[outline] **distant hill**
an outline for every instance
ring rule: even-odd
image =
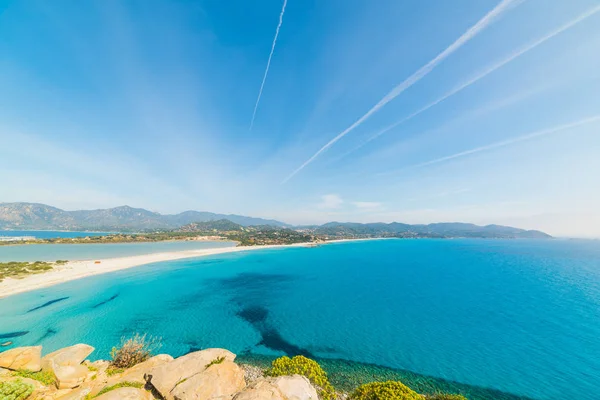
[[[307,229],[315,234],[320,235],[347,237],[367,237],[371,236],[392,237],[437,237],[441,238],[458,237],[489,238],[551,238],[551,236],[543,232],[534,230],[525,230],[511,227],[496,225],[481,226],[465,223],[436,223],[425,225],[412,225],[400,223],[347,223],[331,222],[320,226],[312,227]]]
[[[207,212],[187,211],[173,215],[164,215],[139,208],[124,206],[109,209],[68,211],[42,204],[32,203],[0,203],[0,229],[31,230],[85,230],[108,231],[138,231],[147,230],[174,229],[190,223],[199,222],[215,221],[225,219],[242,226],[269,225],[284,227],[289,225],[279,221],[231,214],[227,215]]]
[[[180,232],[208,232],[212,231],[223,232],[244,231],[244,227],[229,220],[225,219],[220,219],[220,220],[197,222],[192,223],[182,226],[175,231]]]
[[[231,214],[227,215],[208,212],[188,211],[173,215],[165,215],[139,208],[124,206],[109,209],[66,211],[43,204],[31,203],[0,203],[0,229],[31,230],[73,230],[117,231],[126,232],[164,230],[195,231],[243,231],[242,227],[253,227],[253,231],[265,234],[269,231],[278,230],[277,235],[291,235],[291,232],[283,232],[281,228],[292,228],[292,226],[279,221]],[[551,236],[539,231],[521,229],[497,225],[480,226],[466,223],[436,223],[425,225],[412,225],[400,223],[351,223],[331,222],[318,226],[295,227],[295,230],[320,236],[339,237],[430,237],[448,238],[453,237],[494,238],[550,238]]]

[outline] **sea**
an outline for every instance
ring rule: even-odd
[[[238,360],[266,365],[276,356],[302,354],[319,360],[336,386],[350,389],[360,383],[377,379],[399,379],[423,394],[439,390],[465,394],[470,400],[489,399],[600,399],[600,241],[572,240],[397,239],[334,243],[311,248],[268,249],[157,263],[74,281],[0,300],[0,341],[11,341],[11,346],[43,345],[44,354],[81,341],[96,347],[91,359],[107,359],[111,348],[136,332],[160,338],[163,352],[176,356],[208,347],[225,347],[238,354]]]

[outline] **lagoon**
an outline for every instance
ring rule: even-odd
[[[158,253],[228,247],[235,246],[236,242],[224,241],[164,241],[160,242],[132,243],[108,243],[80,244],[50,244],[6,245],[0,246],[0,262],[15,261],[45,261],[68,260],[85,260],[115,258]]]
[[[542,400],[566,398],[595,399],[600,390],[600,270],[600,243],[596,241],[556,240],[425,240],[389,240],[330,244],[314,248],[291,248],[228,254],[152,264],[74,281],[0,300],[0,337],[14,342],[13,346],[43,344],[45,353],[80,341],[97,347],[93,358],[107,358],[111,347],[123,337],[138,331],[163,338],[163,351],[175,356],[206,347],[224,347],[249,357],[303,354],[328,360],[343,360],[384,366]],[[483,395],[470,399],[517,399],[508,395]]]

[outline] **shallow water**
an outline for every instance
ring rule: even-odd
[[[76,231],[34,231],[28,230],[24,231],[12,230],[0,230],[0,236],[32,236],[37,239],[60,238],[70,238],[92,236],[100,236],[108,234],[108,232],[98,232]]]
[[[226,347],[235,352],[268,355],[299,354],[328,359],[343,359],[379,365],[540,399],[597,399],[600,388],[600,243],[596,241],[545,240],[384,240],[331,244],[315,248],[290,248],[282,250],[264,250],[158,263],[76,281],[0,300],[0,339],[14,341],[13,346],[43,344],[45,352],[80,341],[96,346],[95,358],[107,358],[111,347],[123,336],[142,331],[163,338],[163,351],[175,356],[206,347]],[[472,398],[501,398],[497,396],[478,395]]]
[[[102,243],[90,244],[45,244],[23,245],[6,245],[0,246],[0,262],[7,261],[44,261],[67,260],[80,260],[101,259],[167,252],[213,248],[218,248],[235,246],[235,242],[217,241],[165,241],[161,242],[137,243],[114,243],[106,244]]]

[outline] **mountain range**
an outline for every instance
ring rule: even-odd
[[[60,230],[83,231],[120,231],[125,232],[178,229],[185,226],[209,226],[201,223],[211,222],[210,227],[219,230],[235,230],[236,226],[240,227],[257,226],[279,228],[293,228],[293,226],[276,220],[250,217],[232,214],[218,214],[209,212],[187,211],[178,214],[166,215],[139,208],[124,206],[114,208],[93,210],[66,211],[55,207],[36,203],[0,203],[0,230]],[[293,229],[322,236],[341,237],[469,237],[490,238],[550,238],[551,236],[539,231],[522,229],[498,225],[481,226],[465,223],[440,223],[411,225],[400,223],[353,223],[332,222],[320,225],[297,227]]]
[[[28,230],[115,231],[133,231],[174,229],[187,224],[225,219],[243,226],[262,225],[270,225],[283,227],[288,225],[279,221],[231,214],[227,215],[208,212],[186,211],[178,214],[168,215],[128,206],[122,206],[114,208],[93,210],[66,211],[55,207],[36,203],[0,203],[0,229]]]

